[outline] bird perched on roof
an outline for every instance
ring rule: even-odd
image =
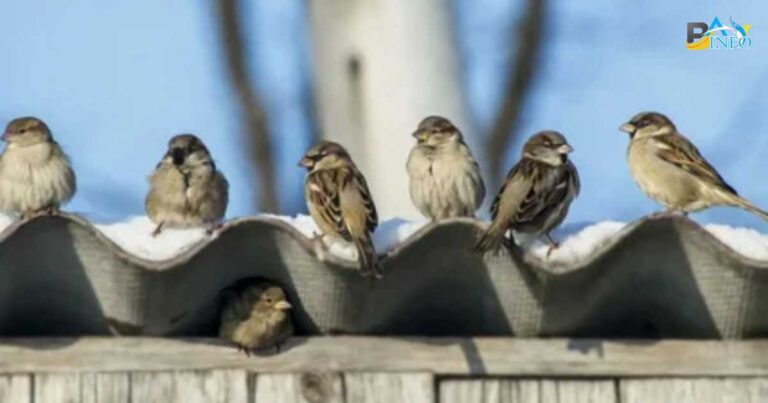
[[[478,165],[464,141],[461,133],[449,120],[439,116],[429,116],[422,120],[413,134],[417,141],[409,156],[406,167],[410,178],[410,195],[414,204],[424,216],[432,220],[454,217],[474,217],[475,212],[481,205],[485,196],[485,188]]]
[[[373,245],[371,235],[378,224],[376,209],[365,179],[354,163],[346,150],[338,142],[322,141],[310,148],[298,164],[308,170],[305,181],[305,196],[309,212],[322,233],[321,237],[325,235],[334,235],[354,244],[357,252],[360,269],[364,275],[372,274],[381,276],[376,252]]]
[[[666,214],[677,212],[685,214],[717,205],[724,205],[740,207],[768,221],[768,214],[740,196],[703,157],[695,146],[678,131],[670,119],[664,115],[656,112],[644,112],[637,115],[619,128],[630,135],[627,159],[632,176],[642,191],[649,197],[667,208]]]
[[[292,306],[287,300],[284,290],[280,287],[266,280],[251,278],[246,278],[238,281],[233,285],[222,290],[219,295],[219,310],[220,314],[219,337],[234,344],[248,355],[252,352],[274,347],[279,351],[281,343],[293,335],[294,331],[293,323],[289,312]]]
[[[176,228],[205,227],[210,231],[218,225],[224,216],[228,202],[228,183],[223,174],[217,168],[207,148],[199,138],[191,134],[181,134],[170,139],[167,151],[149,178],[150,188],[145,201],[145,208],[149,217],[157,226],[153,233],[156,237],[165,227]]]
[[[8,144],[0,156],[0,210],[7,213],[20,215],[22,219],[28,219],[39,215],[57,213],[60,205],[70,200],[76,191],[76,179],[68,157],[54,139],[48,126],[40,119],[33,117],[20,117],[9,122],[1,139]]]
[[[559,245],[550,237],[550,232],[562,223],[566,216],[571,203],[579,193],[580,185],[577,170],[567,156],[573,150],[563,135],[555,131],[542,131],[531,137],[524,146],[521,159],[509,172],[491,207],[491,224],[478,240],[474,248],[479,251],[497,250],[507,241],[505,235],[509,229],[539,237],[543,236],[550,246],[548,255]]]

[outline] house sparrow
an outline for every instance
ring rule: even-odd
[[[741,197],[737,193],[704,158],[697,149],[688,139],[678,132],[674,124],[665,115],[655,112],[644,112],[635,116],[619,128],[630,135],[627,157],[631,173],[637,184],[646,195],[667,208],[667,213],[679,211],[685,214],[707,208],[714,205],[726,205],[739,207],[768,220],[768,214]]]
[[[485,188],[478,165],[464,141],[461,132],[447,119],[437,116],[429,116],[421,121],[413,135],[418,141],[409,156],[406,167],[410,178],[410,195],[413,202],[423,215],[432,220],[454,217],[473,217],[475,212],[481,205],[485,195]]]
[[[157,226],[152,235],[157,236],[164,227],[183,228],[206,226],[210,231],[218,225],[224,216],[228,202],[228,183],[222,173],[218,171],[207,149],[200,139],[190,133],[174,136],[169,142],[168,150],[149,178],[150,189],[145,201],[145,208],[149,217]]]
[[[43,214],[54,214],[58,211],[60,204],[65,203],[72,198],[76,190],[76,179],[68,157],[54,140],[48,127],[42,120],[32,117],[21,117],[13,120],[8,124],[1,139],[8,144],[0,157],[0,210],[7,213],[20,214],[22,219],[27,219]]]
[[[246,278],[238,281],[233,285],[221,291],[219,298],[220,321],[219,332],[219,337],[234,344],[247,355],[256,350],[274,347],[279,351],[281,343],[294,334],[293,324],[289,311],[293,307],[287,300],[284,290],[278,286],[264,280],[251,278]]]
[[[305,197],[310,215],[322,232],[321,237],[329,234],[338,236],[355,245],[361,270],[364,275],[373,274],[377,277],[381,275],[375,250],[372,243],[371,234],[378,224],[377,213],[365,179],[343,147],[335,142],[322,141],[311,148],[299,162],[308,172],[305,181]]]
[[[579,192],[580,186],[577,170],[566,155],[573,150],[562,134],[554,131],[542,131],[530,138],[524,146],[521,159],[509,172],[500,190],[491,207],[492,222],[476,243],[475,249],[481,251],[498,250],[501,245],[506,242],[505,234],[510,229],[539,237],[543,235],[550,246],[547,256],[558,246],[548,233],[562,223],[566,216],[570,205]]]

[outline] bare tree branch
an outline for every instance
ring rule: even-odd
[[[259,178],[258,205],[260,211],[271,212],[279,212],[275,188],[274,166],[271,151],[271,142],[265,113],[261,105],[248,72],[239,18],[239,0],[215,0],[218,7],[220,34],[229,72],[230,83],[238,98],[242,116],[245,121],[246,127],[245,134],[252,162]]]
[[[505,171],[504,160],[507,151],[517,134],[517,128],[521,111],[536,70],[536,66],[541,46],[545,16],[546,0],[527,0],[526,8],[517,32],[515,32],[518,44],[513,60],[514,65],[510,70],[503,102],[498,112],[487,143],[486,154],[488,158],[490,178],[489,185],[491,189],[497,188]]]

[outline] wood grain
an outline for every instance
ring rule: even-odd
[[[80,403],[80,376],[76,373],[69,373],[65,374],[36,374],[34,377],[34,402],[59,403]]]
[[[499,379],[477,380],[468,379],[466,380],[445,380],[440,383],[440,403],[580,403],[584,402],[597,403],[618,403],[616,397],[615,382],[611,380],[545,380],[523,379]]]
[[[80,375],[80,395],[82,403],[130,403],[130,375],[126,373],[88,373]]]
[[[9,376],[4,376],[0,377],[0,402],[5,402],[32,403],[32,381],[30,376],[26,375],[13,375]]]
[[[342,375],[337,374],[303,373],[301,374],[261,374],[257,376],[255,384],[255,403],[344,403]]]
[[[344,376],[347,403],[434,403],[436,399],[433,374],[425,373],[349,373]]]
[[[212,371],[144,372],[131,373],[131,403],[180,403],[203,402],[236,403],[248,403],[247,372],[240,370],[216,370]]]
[[[70,372],[182,371],[235,368],[259,373],[352,372],[428,372],[440,375],[615,377],[640,376],[768,376],[768,340],[732,341],[698,341],[668,340],[652,342],[548,339],[482,338],[388,338],[343,336],[290,339],[281,354],[247,357],[219,341],[207,339],[127,338],[34,339],[0,339],[0,373]]]
[[[768,402],[768,378],[743,378],[739,379],[715,378],[703,378],[695,379],[680,378],[676,379],[639,379],[621,380],[620,393],[622,403],[644,403],[648,402],[663,403],[755,403]]]

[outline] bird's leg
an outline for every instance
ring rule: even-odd
[[[160,222],[152,233],[151,232],[152,237],[156,237],[161,233],[163,228],[165,224],[164,220],[163,222]]]
[[[548,251],[547,249],[546,257],[549,258],[551,254],[555,249],[559,247],[559,243],[553,240],[550,235],[549,233],[545,233],[545,239],[546,239],[549,246]]]
[[[324,241],[325,237],[328,234],[324,233],[319,234],[315,232],[313,232],[312,242],[316,244],[314,245],[320,246],[323,251],[327,251],[327,247]]]
[[[210,223],[207,228],[206,231],[206,235],[209,236],[213,235],[214,232],[222,228],[223,224],[220,222],[216,222],[214,223]]]
[[[279,354],[281,351],[281,344],[280,342],[276,342],[275,345],[276,354]]]
[[[59,214],[59,209],[57,205],[53,204],[49,206],[44,210],[43,214],[50,216],[54,216]]]

